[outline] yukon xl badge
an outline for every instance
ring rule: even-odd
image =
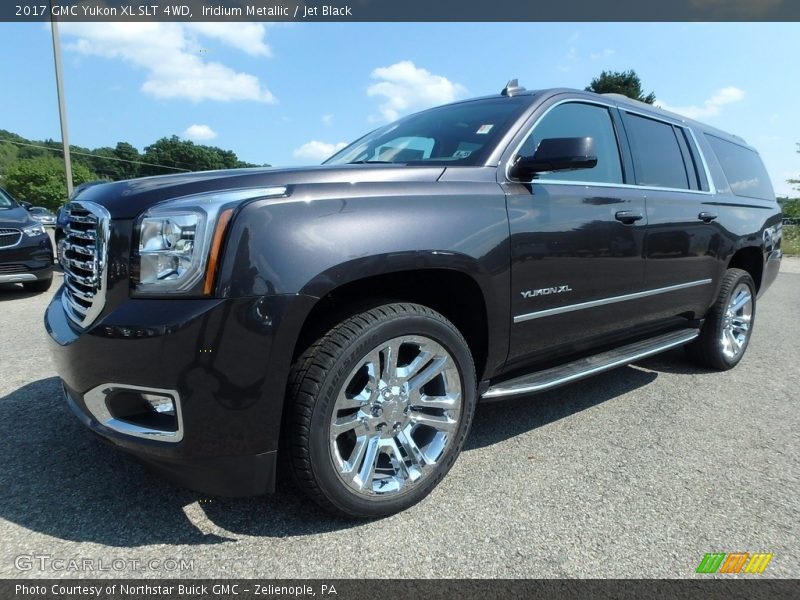
[[[528,290],[520,292],[523,298],[527,299],[547,295],[564,293],[573,291],[569,285],[559,285],[561,286],[550,287],[533,290]]]

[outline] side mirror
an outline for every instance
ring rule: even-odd
[[[598,161],[594,151],[594,139],[590,137],[581,137],[579,138],[549,138],[542,140],[533,156],[520,156],[513,165],[512,174],[517,178],[524,180],[532,179],[536,174],[541,172],[562,171],[593,168]]]
[[[33,206],[30,202],[22,201],[18,203],[24,208],[29,211],[32,207]]]

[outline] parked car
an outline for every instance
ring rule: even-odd
[[[27,210],[32,218],[46,226],[56,227],[56,214],[44,207],[33,206]]]
[[[26,290],[40,292],[48,290],[52,283],[53,271],[53,253],[52,244],[44,226],[32,217],[26,208],[15,200],[6,190],[0,188],[0,283],[21,283]]]
[[[99,185],[81,191],[68,206],[64,285],[47,309],[46,322],[68,405],[89,429],[189,486],[211,494],[246,495],[273,491],[279,457],[307,495],[335,514],[375,518],[403,510],[426,496],[443,478],[464,446],[477,402],[533,394],[679,346],[697,363],[718,371],[733,368],[745,354],[755,322],[757,300],[777,277],[781,255],[781,214],[759,154],[738,137],[624,97],[561,89],[526,91],[511,81],[501,94],[430,109],[368,133],[318,167],[191,173]]]

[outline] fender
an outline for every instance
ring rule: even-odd
[[[481,290],[487,311],[490,353],[499,364],[506,358],[509,322],[510,258],[507,215],[504,194],[495,182],[406,181],[351,184],[314,184],[294,186],[288,198],[256,201],[242,208],[229,230],[219,277],[219,290],[223,296],[236,297],[296,294],[321,298],[342,285],[372,276],[423,269],[449,269],[462,272],[474,280]]]

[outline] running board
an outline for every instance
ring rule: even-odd
[[[528,374],[492,386],[482,395],[482,399],[494,399],[540,392],[605,371],[613,369],[690,342],[700,334],[698,329],[684,329],[624,346],[549,369]]]

